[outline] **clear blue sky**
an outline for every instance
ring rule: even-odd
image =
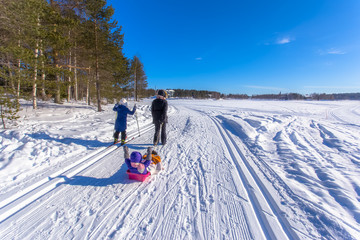
[[[144,65],[144,69],[148,78],[149,88],[177,88],[218,91],[224,93],[239,93],[252,94],[297,92],[302,94],[319,93],[360,92],[360,0],[215,0],[132,0],[128,1],[108,0],[115,10],[114,17],[123,28],[124,38],[124,50],[126,57],[139,56]]]

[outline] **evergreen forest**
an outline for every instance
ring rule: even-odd
[[[19,108],[18,100],[22,98],[31,100],[34,109],[36,109],[38,99],[47,100],[51,99],[56,103],[60,104],[65,101],[80,100],[97,106],[98,111],[102,110],[101,105],[105,103],[111,103],[123,97],[132,97],[139,98],[146,94],[147,78],[143,68],[143,64],[137,56],[130,58],[125,57],[123,52],[124,34],[120,25],[113,19],[114,9],[103,0],[0,0],[0,96],[1,114],[10,118]]]

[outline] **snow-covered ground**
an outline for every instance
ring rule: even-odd
[[[104,106],[104,112],[96,112],[95,108],[83,104],[67,103],[60,105],[41,103],[35,112],[29,103],[23,105],[18,126],[0,132],[0,239],[360,239],[360,101],[301,101],[169,100],[168,143],[157,148],[166,169],[142,183],[127,179],[122,147],[115,146],[107,147],[111,144],[115,115],[111,105]],[[154,131],[149,110],[150,99],[138,103],[137,116],[141,135],[134,115],[128,117],[128,138],[136,137],[128,145],[131,151],[145,152],[147,147],[151,145]]]

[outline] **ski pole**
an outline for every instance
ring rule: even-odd
[[[137,112],[135,112],[135,115],[137,123],[139,135],[140,138],[140,132],[138,119],[137,114]]]

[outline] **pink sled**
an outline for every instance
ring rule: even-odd
[[[134,180],[141,181],[141,182],[145,181],[148,176],[152,174],[149,172],[146,173],[148,174],[140,174],[132,173],[128,170],[125,172],[128,174],[129,178],[129,179]]]

